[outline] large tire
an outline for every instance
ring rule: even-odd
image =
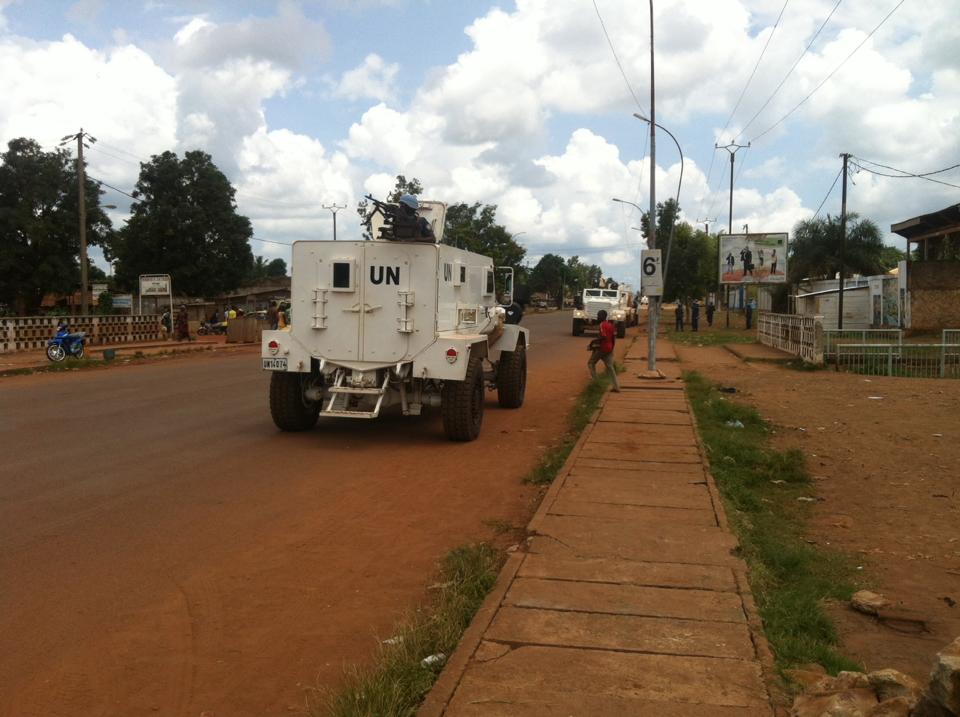
[[[526,383],[526,360],[525,343],[521,335],[513,352],[502,352],[498,365],[497,379],[498,401],[499,405],[504,408],[518,408],[523,405]]]
[[[445,381],[442,389],[441,408],[445,433],[448,439],[455,441],[471,441],[476,439],[479,435],[482,424],[484,405],[484,383],[482,361],[478,356],[470,359],[464,381]]]
[[[276,372],[271,375],[270,390],[270,405],[271,415],[276,426],[283,431],[303,431],[311,429],[317,422],[320,406],[319,402],[309,402],[304,399],[304,387],[300,373],[292,372]]]
[[[617,338],[625,338],[626,327],[624,322],[618,322],[616,325],[616,334]]]
[[[581,336],[583,333],[583,319],[573,319],[572,332],[572,336]]]

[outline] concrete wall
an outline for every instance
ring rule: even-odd
[[[156,315],[106,315],[102,316],[80,316],[68,317],[71,332],[86,332],[88,346],[155,340],[162,336],[160,317]],[[55,335],[59,318],[50,316],[35,316],[33,317],[9,317],[0,319],[0,353],[45,348],[49,339]]]

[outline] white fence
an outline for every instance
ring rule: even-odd
[[[164,336],[158,315],[105,315],[66,317],[72,332],[86,332],[88,345],[116,344],[158,340]],[[0,353],[44,348],[49,340],[55,333],[60,318],[51,316],[0,318]]]
[[[879,329],[851,330],[823,329],[823,357],[828,360],[836,357],[836,347],[840,344],[869,344],[873,345],[884,344],[903,345],[903,331],[899,329]]]
[[[944,329],[942,332],[942,343],[946,345],[955,345],[960,344],[960,329]]]
[[[823,363],[822,336],[822,329],[815,317],[776,313],[760,312],[758,320],[758,338],[761,343],[793,354],[813,363]]]
[[[860,374],[921,378],[960,378],[960,343],[950,344],[890,344],[837,344],[836,368]]]

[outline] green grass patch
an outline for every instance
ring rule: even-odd
[[[817,364],[798,358],[794,358],[781,363],[785,367],[794,371],[807,372],[821,371],[830,368],[827,363]]]
[[[443,661],[424,666],[421,661],[432,655],[442,654],[449,657],[486,596],[492,588],[503,562],[503,555],[487,544],[461,546],[443,557],[438,583],[440,587],[434,605],[410,615],[397,626],[386,643],[382,641],[371,667],[351,670],[346,676],[345,684],[337,691],[317,691],[308,695],[308,714],[312,717],[360,717],[413,715],[443,668]]]
[[[751,586],[771,647],[781,670],[805,663],[819,663],[832,673],[846,669],[861,669],[860,665],[839,653],[837,632],[822,606],[825,599],[848,600],[854,590],[852,565],[844,555],[806,544],[802,529],[809,509],[798,497],[810,497],[813,490],[800,450],[777,451],[769,446],[769,428],[755,410],[722,396],[701,374],[684,373],[689,395],[731,526],[737,535],[748,567]],[[743,429],[727,425],[739,420]]]
[[[756,342],[755,333],[750,333],[708,329],[696,332],[688,331],[677,331],[669,327],[666,332],[668,339],[674,343],[689,345],[700,345],[709,346],[729,344],[747,344]]]
[[[609,384],[605,371],[595,379],[591,380],[577,398],[575,404],[568,417],[568,429],[559,442],[550,447],[541,458],[537,465],[524,477],[523,482],[539,485],[548,485],[554,480],[576,443],[580,434],[589,422],[590,418],[597,409]],[[618,374],[625,370],[619,362],[616,366]]]

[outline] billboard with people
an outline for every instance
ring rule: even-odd
[[[719,263],[720,283],[731,284],[758,283],[785,283],[786,278],[787,245],[788,233],[753,233],[745,234],[720,235]]]

